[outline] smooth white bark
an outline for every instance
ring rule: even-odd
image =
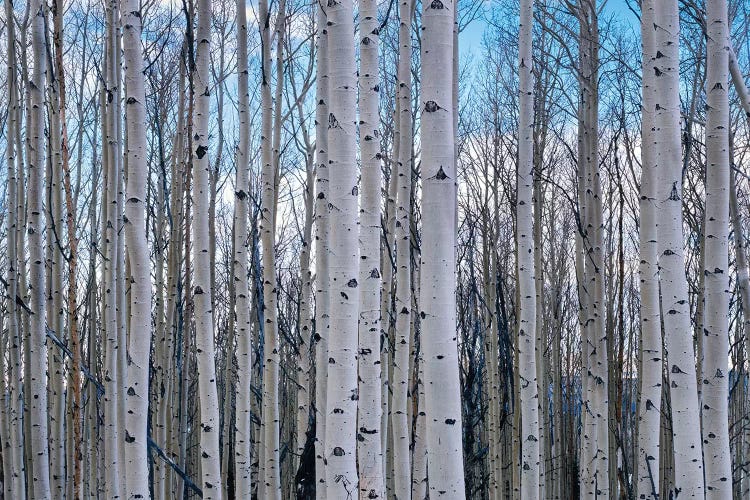
[[[234,248],[233,273],[235,297],[235,334],[237,345],[237,362],[238,372],[236,388],[235,451],[234,461],[235,469],[234,498],[249,500],[252,494],[252,454],[251,416],[252,344],[251,328],[252,322],[250,314],[251,298],[248,280],[248,223],[250,196],[249,167],[250,128],[248,78],[248,31],[246,9],[246,0],[237,0],[237,55],[239,134],[239,142],[236,153],[237,165],[235,189],[234,236]]]
[[[152,335],[151,308],[152,291],[150,254],[146,232],[146,205],[148,173],[146,150],[146,106],[141,43],[141,13],[139,0],[124,0],[121,5],[121,13],[123,33],[127,142],[126,159],[128,167],[125,213],[125,235],[131,275],[130,284],[130,317],[127,353],[127,379],[126,402],[127,410],[124,423],[124,435],[126,498],[149,498],[148,429],[150,355]]]
[[[657,148],[656,159],[657,181],[656,200],[660,215],[657,221],[658,250],[661,297],[661,309],[664,315],[664,328],[671,396],[675,486],[682,498],[704,498],[704,487],[700,432],[697,423],[700,417],[696,383],[695,358],[689,312],[688,291],[685,269],[684,243],[682,217],[682,173],[679,82],[679,16],[677,0],[660,0],[656,5],[654,29],[656,33],[655,87],[656,91],[655,116]]]
[[[195,323],[195,341],[200,409],[200,457],[203,498],[220,500],[222,496],[219,445],[219,405],[216,382],[214,327],[211,293],[211,274],[209,226],[208,216],[209,212],[209,143],[210,83],[209,61],[211,30],[211,0],[199,0],[197,5],[196,58],[196,70],[194,74],[194,97],[195,103],[193,123],[193,192],[194,214],[192,225],[194,268],[193,296]]]
[[[360,295],[359,330],[359,396],[357,434],[357,451],[360,477],[359,498],[383,498],[385,494],[381,441],[381,369],[380,344],[381,322],[380,302],[381,282],[380,258],[381,246],[381,164],[379,111],[380,85],[378,60],[379,48],[379,25],[376,0],[361,0],[360,5],[360,110],[361,186],[360,225],[360,268],[359,273]]]
[[[534,173],[533,158],[534,111],[533,102],[534,77],[533,73],[532,46],[533,5],[531,0],[521,0],[519,39],[519,133],[516,212],[517,218],[517,233],[516,237],[519,310],[518,338],[520,387],[521,423],[521,497],[525,499],[538,498],[540,470],[539,455],[538,394],[535,345],[536,325],[536,302],[533,227],[534,223],[532,198]]]
[[[322,500],[326,498],[325,448],[327,383],[328,377],[328,344],[330,303],[329,292],[329,214],[328,197],[329,191],[328,144],[328,51],[327,16],[321,1],[317,8],[316,94],[315,123],[316,166],[315,207],[315,264],[316,280],[315,303],[315,390],[315,419],[316,423],[315,462],[316,498]]]
[[[410,353],[411,349],[411,308],[412,304],[411,283],[411,221],[412,157],[411,41],[412,0],[399,0],[399,28],[398,39],[399,45],[397,77],[398,81],[398,121],[397,192],[395,222],[396,266],[395,319],[394,350],[391,382],[392,390],[392,401],[390,412],[392,435],[394,497],[399,498],[408,498],[411,490],[411,424],[409,418]]]
[[[429,492],[432,499],[460,499],[465,497],[462,440],[462,417],[461,413],[456,324],[455,270],[456,260],[456,183],[453,90],[453,69],[454,61],[453,42],[454,2],[450,0],[434,0],[423,3],[422,58],[422,94],[420,100],[423,185],[422,190],[422,240],[420,302],[424,352],[424,379]]]
[[[357,203],[358,199],[356,151],[356,119],[357,75],[355,59],[353,0],[341,0],[329,3],[328,11],[329,113],[328,125],[330,188],[329,204],[330,214],[330,317],[325,455],[326,462],[327,499],[344,499],[353,497],[358,488],[358,479],[356,463],[356,426],[358,389],[357,368],[359,289],[359,260]]]
[[[272,129],[273,123],[273,106],[271,94],[271,50],[270,16],[267,1],[263,0],[259,3],[259,18],[261,33],[262,55],[261,110],[262,115],[261,136],[261,205],[260,228],[262,249],[263,275],[263,335],[264,343],[262,423],[260,478],[262,491],[266,499],[280,498],[281,494],[279,463],[279,409],[278,396],[279,374],[279,350],[277,324],[277,302],[275,248],[276,175],[273,157]]]
[[[702,433],[707,499],[724,499],[732,495],[732,478],[728,415],[729,372],[728,367],[729,335],[729,263],[728,259],[730,156],[729,151],[729,38],[727,0],[706,0],[707,30],[707,64],[706,87],[707,105],[706,128],[706,181],[704,279],[704,316],[703,329],[704,355],[703,366]]]
[[[656,223],[657,219],[656,188],[654,121],[655,103],[653,63],[655,58],[654,0],[643,0],[641,4],[642,66],[642,132],[641,155],[642,170],[639,201],[640,211],[639,243],[640,251],[640,265],[639,269],[641,302],[640,314],[641,334],[639,360],[640,390],[639,394],[638,419],[637,493],[639,498],[657,499],[659,494],[660,420],[661,416],[663,355],[662,350],[661,317],[659,308],[658,257]]]
[[[39,498],[51,498],[48,439],[47,374],[47,360],[45,298],[46,292],[44,260],[44,174],[46,162],[45,113],[45,93],[47,74],[47,54],[45,36],[46,19],[43,1],[34,1],[30,8],[32,36],[31,41],[34,59],[34,66],[28,86],[30,97],[30,120],[27,131],[29,154],[28,160],[27,231],[28,236],[30,309],[34,312],[30,319],[29,343],[28,347],[30,364],[27,373],[30,377],[29,410],[31,433],[29,437],[32,462],[32,497]]]

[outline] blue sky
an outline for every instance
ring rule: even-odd
[[[488,25],[481,19],[477,19],[461,33],[460,46],[461,55],[465,55],[471,53],[477,54],[481,48],[481,42],[483,33]],[[632,24],[637,29],[638,19],[628,7],[625,0],[606,0],[604,7],[603,17],[614,16],[624,22]],[[598,0],[600,6],[603,0]]]

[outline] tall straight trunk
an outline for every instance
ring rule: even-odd
[[[428,475],[430,498],[444,498],[459,499],[465,497],[462,439],[462,423],[456,325],[455,271],[456,255],[456,185],[453,85],[454,45],[453,28],[455,3],[451,0],[437,0],[430,3],[423,3],[422,58],[422,95],[420,100],[423,186],[422,191],[422,215],[423,229],[422,240],[420,301],[425,365],[424,369],[427,452],[429,458]]]
[[[314,337],[315,363],[315,420],[316,424],[315,455],[315,469],[316,499],[321,500],[326,498],[325,448],[328,354],[329,314],[330,310],[329,287],[329,212],[328,203],[329,185],[328,162],[328,51],[327,16],[322,3],[318,3],[316,24],[317,24],[315,138],[316,153],[315,220],[315,267],[316,279],[315,302],[315,333]]]
[[[583,201],[581,207],[584,251],[585,255],[583,272],[586,306],[583,310],[584,336],[582,340],[585,359],[584,369],[585,377],[583,451],[582,465],[584,473],[582,480],[582,494],[588,498],[607,497],[609,493],[609,469],[608,380],[607,338],[605,324],[605,289],[603,247],[604,241],[603,213],[598,154],[598,98],[599,42],[598,11],[594,2],[581,1],[578,6],[580,59],[578,68],[580,92],[579,111],[579,146],[578,159],[579,177],[584,183],[578,187]]]
[[[314,198],[314,148],[308,135],[307,128],[303,128],[304,143],[306,147],[306,178],[304,199],[305,213],[302,240],[302,249],[300,253],[300,266],[301,288],[299,303],[299,336],[296,355],[297,361],[296,372],[296,397],[297,401],[296,414],[296,456],[293,471],[297,472],[300,466],[300,461],[306,444],[310,418],[310,399],[311,337],[313,318],[313,311],[311,307],[312,289],[312,269],[310,264]],[[301,102],[298,106],[300,118],[303,118]]]
[[[41,1],[31,4],[32,28],[32,44],[34,67],[28,87],[30,95],[30,119],[27,132],[29,138],[27,214],[27,228],[30,275],[29,283],[30,293],[30,308],[34,313],[30,318],[29,345],[29,360],[30,390],[28,395],[30,424],[33,431],[30,435],[30,448],[32,459],[32,493],[34,498],[51,498],[48,442],[47,371],[44,250],[43,244],[44,228],[43,218],[44,208],[44,166],[46,162],[46,152],[44,132],[45,93],[47,74],[47,55],[45,39],[45,8]]]
[[[210,78],[209,67],[211,16],[211,0],[199,0],[197,16],[198,20],[196,38],[197,43],[194,82],[195,115],[193,119],[194,134],[193,169],[194,182],[192,199],[195,205],[193,224],[194,278],[193,292],[195,323],[195,342],[198,373],[198,388],[200,407],[200,442],[203,497],[207,499],[222,499],[219,445],[219,404],[217,392],[214,341],[214,328],[211,293],[210,246],[208,225],[210,164],[208,155],[209,147]]]
[[[389,174],[387,184],[387,195],[383,220],[384,230],[381,258],[381,264],[383,271],[381,303],[381,381],[381,406],[382,410],[381,419],[381,448],[386,455],[383,461],[383,474],[386,479],[386,495],[393,491],[393,476],[390,472],[392,468],[393,447],[391,445],[392,431],[389,424],[390,420],[391,380],[393,364],[392,359],[392,344],[395,326],[393,306],[394,300],[394,255],[395,215],[398,181],[396,164],[398,155],[398,128],[393,133],[393,155],[389,160]],[[400,103],[395,102],[394,123],[399,113]]]
[[[539,493],[540,471],[539,455],[538,392],[536,360],[536,302],[533,228],[534,224],[533,199],[534,168],[533,163],[533,122],[534,114],[533,97],[532,36],[533,8],[531,0],[522,0],[521,6],[519,40],[519,90],[520,94],[518,164],[517,171],[517,266],[519,302],[518,338],[521,414],[521,498],[538,498]]]
[[[48,181],[46,194],[49,204],[46,213],[48,231],[46,235],[47,243],[47,326],[61,339],[65,338],[65,315],[63,305],[63,241],[62,170],[63,156],[61,140],[60,77],[57,69],[53,67],[48,80],[48,97],[47,102],[48,118],[49,156],[47,164]],[[51,492],[56,497],[64,497],[65,463],[65,446],[64,423],[65,412],[64,363],[61,352],[54,346],[48,352],[48,378],[49,453]],[[62,15],[61,6],[55,1],[51,7],[54,47],[62,49],[61,32],[59,26]],[[48,48],[52,57],[57,61],[57,53]]]
[[[359,498],[384,498],[385,490],[381,433],[381,362],[380,349],[381,315],[380,307],[381,277],[380,255],[381,251],[381,164],[379,110],[379,25],[376,0],[361,0],[360,5],[360,115],[361,181],[360,230],[360,268],[359,272],[360,292],[359,333],[359,391],[357,449],[360,476]]]
[[[16,139],[19,135],[21,123],[20,118],[19,86],[17,68],[15,25],[13,4],[10,0],[5,2],[6,21],[8,112],[6,131],[7,142],[6,151],[7,173],[7,212],[8,298],[8,322],[7,320],[9,354],[8,373],[8,396],[9,400],[7,444],[3,443],[3,455],[5,491],[15,499],[24,500],[26,495],[26,482],[23,456],[24,444],[23,422],[24,422],[22,393],[23,381],[23,370],[21,362],[22,334],[20,317],[21,311],[16,302],[19,292],[18,274],[19,266],[18,240],[23,238],[21,231],[23,224],[22,207],[18,207],[19,185],[21,183],[23,158],[21,147],[17,148]]]
[[[127,348],[126,399],[127,410],[124,423],[126,491],[126,498],[146,498],[150,496],[149,485],[148,442],[149,386],[150,354],[152,337],[151,308],[152,290],[150,260],[146,229],[146,204],[148,173],[146,153],[146,103],[141,46],[141,14],[139,0],[124,0],[121,4],[123,34],[127,137],[126,159],[128,167],[125,214],[125,236],[131,271],[129,335]]]
[[[727,0],[706,0],[707,30],[707,61],[706,175],[705,254],[703,272],[705,278],[704,329],[704,379],[698,382],[704,385],[703,397],[702,430],[707,499],[723,499],[732,495],[732,478],[728,415],[729,372],[728,367],[729,333],[729,274],[728,247],[730,162],[729,145],[729,96],[728,91],[729,69],[729,38]]]
[[[655,111],[657,150],[656,156],[657,184],[656,197],[661,216],[657,222],[657,230],[661,300],[661,308],[667,319],[664,323],[672,409],[672,430],[674,453],[675,490],[685,497],[703,498],[704,488],[700,433],[696,425],[700,417],[696,383],[694,351],[690,325],[688,293],[683,245],[681,156],[679,81],[679,14],[676,0],[659,1],[655,13],[656,48],[655,79],[656,96]]]
[[[264,340],[262,432],[261,447],[261,486],[266,498],[280,498],[281,492],[279,450],[279,365],[280,361],[277,326],[277,300],[275,254],[276,187],[273,145],[273,104],[271,94],[271,46],[270,14],[268,8],[268,2],[264,0],[259,3],[259,18],[261,33],[262,57],[261,106],[262,117],[261,140],[262,171],[261,188],[262,192],[260,225],[263,267],[263,336]]]
[[[654,0],[643,0],[641,6],[642,64],[642,137],[641,152],[642,172],[640,188],[640,226],[639,231],[640,265],[639,270],[641,302],[640,315],[641,335],[639,359],[638,442],[636,491],[640,498],[658,499],[659,495],[660,419],[661,407],[663,355],[659,301],[657,230],[657,210],[655,158],[655,139],[650,136],[654,130],[655,97],[653,64],[656,54],[654,24]]]
[[[115,498],[122,495],[120,484],[120,431],[122,424],[119,420],[118,403],[120,399],[120,373],[118,363],[118,354],[120,350],[118,327],[118,309],[117,290],[120,284],[117,279],[120,206],[117,195],[119,183],[121,158],[119,154],[119,137],[117,131],[117,116],[114,103],[119,102],[119,73],[117,69],[115,53],[118,46],[116,40],[119,36],[119,2],[112,0],[107,3],[106,10],[105,86],[102,101],[102,131],[106,147],[103,153],[103,164],[106,169],[106,193],[102,204],[106,207],[104,226],[104,245],[105,249],[103,286],[104,304],[104,334],[105,338],[104,361],[104,380],[105,384],[104,405],[104,480],[105,496]]]
[[[234,498],[249,500],[252,494],[252,481],[251,468],[252,462],[251,409],[252,353],[251,334],[252,322],[250,314],[251,298],[248,280],[249,271],[248,240],[249,236],[248,225],[250,195],[249,166],[250,128],[248,77],[248,31],[246,9],[246,0],[237,0],[237,52],[239,139],[236,156],[237,166],[235,186],[234,242],[233,272],[235,300],[235,335],[237,343],[237,366],[238,371],[236,391],[235,441],[234,474]]]
[[[357,123],[356,119],[357,73],[355,59],[353,0],[342,0],[337,3],[329,3],[328,16],[328,57],[330,81],[330,95],[328,124],[330,188],[329,204],[330,210],[330,250],[335,259],[330,260],[330,317],[325,456],[327,464],[326,472],[327,498],[350,498],[358,488],[358,481],[356,461],[357,399],[358,394],[357,361],[359,293],[358,284],[359,263],[357,202],[358,198],[356,146]]]
[[[397,96],[399,103],[398,122],[397,193],[395,234],[396,250],[395,335],[393,341],[394,354],[393,361],[391,420],[393,451],[394,494],[396,498],[408,498],[411,487],[411,449],[410,422],[408,416],[410,367],[411,281],[411,220],[412,166],[411,161],[412,153],[411,58],[411,34],[412,0],[399,0],[399,24],[398,87]]]
[[[78,255],[78,243],[75,224],[76,211],[70,171],[66,115],[67,109],[66,83],[63,56],[64,52],[63,39],[63,10],[62,2],[56,2],[54,8],[54,34],[56,81],[56,93],[58,98],[60,159],[58,165],[60,169],[64,186],[66,209],[66,220],[68,243],[68,285],[67,289],[68,329],[68,345],[72,355],[67,395],[70,404],[68,410],[68,420],[66,424],[67,438],[67,453],[66,460],[67,476],[72,479],[72,485],[68,485],[69,496],[81,495],[82,459],[81,412],[81,355],[78,325],[77,286],[76,282]],[[79,157],[83,138],[79,134]]]

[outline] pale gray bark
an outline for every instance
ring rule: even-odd
[[[235,336],[237,344],[237,371],[234,463],[235,479],[234,498],[249,500],[252,494],[252,448],[251,419],[252,344],[251,296],[248,280],[249,269],[248,242],[249,237],[248,224],[250,197],[249,164],[250,129],[248,78],[248,42],[247,9],[246,0],[237,0],[237,53],[239,140],[236,153],[237,165],[235,186],[234,241],[233,273],[235,300]]]
[[[325,441],[327,408],[326,403],[327,391],[329,316],[330,309],[329,288],[329,209],[328,204],[329,186],[328,153],[328,51],[327,16],[322,3],[319,1],[316,14],[317,34],[316,72],[315,144],[316,148],[315,225],[315,271],[316,275],[315,308],[315,419],[316,423],[315,464],[316,498],[322,500],[326,498]]]
[[[210,89],[209,58],[211,30],[211,0],[199,0],[197,12],[196,51],[196,70],[193,76],[195,106],[194,110],[193,173],[194,181],[192,197],[195,208],[192,229],[194,264],[194,278],[193,293],[195,324],[195,339],[200,407],[200,458],[203,498],[220,500],[222,496],[219,445],[219,405],[216,382],[214,327],[211,292],[211,280],[209,251],[210,247],[208,222],[209,204],[209,135]]]
[[[518,348],[520,383],[521,429],[521,469],[520,486],[521,498],[538,498],[540,479],[537,369],[536,364],[536,302],[533,228],[534,224],[532,199],[534,174],[533,159],[533,123],[534,119],[533,96],[534,80],[532,54],[532,36],[533,8],[531,0],[522,0],[521,6],[519,40],[519,137],[517,179],[517,199],[516,204],[517,226],[516,244],[518,253],[517,267],[519,303]]]
[[[672,409],[672,429],[674,453],[675,490],[679,490],[681,496],[692,498],[703,498],[704,490],[700,432],[696,425],[700,417],[695,374],[695,357],[690,326],[687,281],[685,275],[685,260],[683,248],[680,109],[679,90],[679,23],[678,2],[674,0],[662,0],[656,5],[654,28],[656,32],[656,50],[655,77],[656,101],[655,105],[657,190],[656,201],[660,215],[657,224],[661,309],[665,315],[664,327]]]
[[[121,11],[123,34],[127,142],[126,159],[128,167],[125,214],[125,236],[131,272],[129,333],[127,349],[127,372],[120,375],[126,377],[127,386],[125,399],[127,408],[124,421],[124,442],[126,487],[125,494],[127,498],[146,498],[150,496],[149,484],[148,429],[150,357],[152,334],[151,308],[152,296],[151,265],[146,230],[146,202],[148,175],[146,151],[146,102],[141,44],[141,13],[139,0],[122,0]]]
[[[361,0],[360,5],[360,77],[359,81],[360,97],[360,147],[362,163],[361,176],[360,237],[360,267],[359,271],[360,293],[359,332],[359,398],[357,432],[357,451],[360,477],[359,498],[383,498],[385,494],[381,432],[381,362],[380,349],[381,315],[380,307],[381,277],[380,255],[381,251],[381,167],[379,107],[379,28],[377,0]]]
[[[706,84],[707,106],[706,129],[706,169],[705,254],[702,273],[705,278],[703,339],[704,347],[703,384],[702,415],[702,431],[706,488],[706,499],[723,499],[732,495],[732,476],[729,440],[728,404],[729,382],[728,356],[729,346],[729,273],[728,250],[729,224],[729,186],[730,180],[729,125],[729,38],[727,0],[706,0],[707,29],[707,75]]]
[[[655,59],[654,0],[643,0],[641,6],[642,64],[642,132],[641,155],[642,171],[640,187],[640,225],[639,230],[640,266],[639,270],[641,302],[640,317],[641,333],[639,360],[638,445],[636,490],[640,498],[658,499],[659,495],[660,419],[662,395],[662,379],[663,359],[658,274],[657,223],[655,153],[655,138],[650,136],[654,127],[655,97],[653,64]]]
[[[328,3],[328,61],[330,93],[328,124],[330,183],[329,207],[330,211],[330,317],[325,455],[326,467],[327,499],[352,498],[358,488],[356,460],[357,398],[358,394],[357,367],[359,292],[359,260],[357,202],[358,198],[356,148],[357,124],[356,120],[357,74],[355,60],[353,0]]]
[[[51,498],[48,442],[47,363],[45,297],[46,293],[45,280],[43,239],[45,230],[43,218],[44,208],[44,172],[46,161],[46,143],[44,134],[45,120],[45,93],[47,74],[47,53],[45,39],[45,9],[42,1],[34,1],[30,9],[32,33],[31,41],[33,53],[34,66],[28,86],[30,97],[30,119],[27,131],[29,154],[28,159],[27,232],[28,236],[30,308],[34,313],[31,317],[29,327],[29,369],[27,373],[30,377],[29,398],[30,406],[29,413],[31,432],[29,436],[32,461],[32,498]]]
[[[280,498],[281,494],[279,463],[279,406],[278,395],[279,373],[279,342],[278,338],[275,239],[276,201],[276,173],[273,158],[273,105],[271,95],[271,40],[270,15],[267,1],[263,0],[259,4],[259,18],[261,34],[262,55],[261,110],[262,115],[261,136],[261,159],[262,163],[261,184],[261,206],[260,229],[262,245],[263,279],[263,336],[264,340],[263,353],[263,393],[261,453],[261,487],[266,499]]]
[[[465,497],[462,443],[462,423],[456,330],[455,267],[456,259],[456,183],[455,152],[453,67],[457,63],[454,59],[454,2],[450,0],[436,0],[430,3],[423,3],[422,60],[422,94],[420,100],[423,185],[422,190],[422,215],[423,229],[422,240],[420,300],[425,365],[424,370],[428,475],[430,498],[460,499]]]

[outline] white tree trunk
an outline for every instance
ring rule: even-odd
[[[124,448],[125,454],[126,498],[146,498],[150,497],[149,484],[148,443],[149,385],[150,355],[152,335],[151,308],[152,289],[149,250],[146,231],[146,204],[148,173],[146,150],[146,103],[141,45],[141,14],[139,0],[125,0],[121,5],[123,36],[126,103],[127,147],[126,156],[128,167],[125,214],[125,235],[131,272],[130,287],[130,319],[127,352],[127,379]]]
[[[408,416],[409,407],[411,307],[412,303],[411,288],[411,204],[412,178],[411,59],[411,30],[412,0],[399,0],[399,47],[397,76],[398,80],[398,122],[397,193],[395,234],[396,250],[395,334],[393,342],[394,353],[391,383],[392,387],[391,426],[392,431],[394,494],[395,498],[408,498],[411,490],[411,426]]]
[[[642,64],[642,138],[641,149],[642,171],[640,190],[640,226],[639,230],[640,264],[639,268],[641,303],[640,313],[641,335],[639,359],[639,379],[637,481],[636,485],[639,498],[657,499],[659,494],[660,418],[662,395],[662,374],[663,360],[657,258],[657,211],[655,157],[656,152],[653,138],[655,103],[653,63],[655,58],[654,0],[642,0],[641,7]]]
[[[250,315],[251,299],[248,277],[248,223],[250,196],[249,167],[250,125],[248,79],[248,42],[247,9],[246,0],[237,0],[237,30],[239,141],[236,154],[237,166],[235,188],[234,237],[234,258],[235,326],[236,330],[238,375],[236,388],[235,451],[234,461],[235,469],[234,497],[238,499],[250,500],[252,493],[252,466],[251,404],[252,356],[251,333],[252,323]]]
[[[521,424],[521,498],[526,499],[538,498],[540,470],[539,458],[538,393],[535,345],[536,319],[535,277],[533,227],[534,223],[532,198],[534,173],[533,162],[533,135],[534,131],[532,39],[533,7],[531,0],[521,0],[519,40],[519,136],[517,178],[517,271],[519,291],[519,312],[518,339],[520,384]]]
[[[424,369],[425,411],[427,418],[428,477],[430,498],[460,499],[465,497],[462,439],[462,423],[456,325],[455,269],[456,259],[456,178],[454,136],[453,65],[458,63],[454,60],[453,43],[454,2],[450,0],[434,0],[423,4],[422,59],[422,95],[420,100],[423,186],[422,191],[422,215],[423,229],[422,240],[420,301],[425,365]]]
[[[729,38],[727,0],[706,0],[707,28],[707,76],[706,85],[707,105],[706,128],[706,175],[705,252],[703,274],[705,278],[703,339],[704,343],[703,385],[702,418],[702,430],[707,499],[728,499],[732,493],[732,477],[728,417],[729,371],[728,367],[729,335],[729,271],[728,252],[730,159],[729,148]]]
[[[381,282],[380,258],[381,246],[381,164],[379,110],[379,24],[376,0],[360,0],[360,105],[361,189],[362,195],[360,209],[360,268],[359,273],[360,295],[359,330],[359,392],[357,450],[360,477],[359,498],[384,498],[385,492],[381,435],[381,367],[380,344],[381,322],[380,302]]]
[[[657,229],[661,298],[661,309],[665,315],[664,323],[672,409],[672,427],[674,450],[675,489],[685,498],[703,498],[704,490],[700,432],[697,425],[700,415],[697,393],[694,354],[690,323],[687,281],[685,275],[685,259],[683,250],[681,154],[679,82],[679,16],[677,0],[662,0],[657,3],[654,27],[656,34],[655,86],[656,90],[656,157],[657,185],[656,198],[660,215],[657,221]]]
[[[316,154],[315,221],[315,272],[316,276],[315,309],[315,419],[316,423],[315,464],[316,498],[320,500],[326,499],[325,445],[328,356],[328,344],[330,303],[329,292],[329,218],[328,197],[329,192],[328,147],[328,36],[326,28],[327,18],[323,5],[320,1],[317,8],[316,94],[315,137]]]
[[[267,1],[263,0],[259,4],[259,21],[261,25],[262,62],[261,104],[262,120],[261,130],[262,192],[260,226],[262,250],[263,272],[263,334],[264,342],[262,429],[261,448],[261,486],[266,499],[280,498],[281,492],[279,464],[279,409],[278,396],[279,374],[279,350],[277,326],[277,302],[275,254],[275,237],[276,187],[272,137],[273,109],[271,90],[270,16]]]
[[[8,271],[8,343],[9,347],[8,380],[9,407],[8,416],[8,442],[4,449],[3,458],[8,463],[7,472],[4,476],[5,490],[15,499],[24,500],[26,495],[25,467],[23,457],[24,444],[23,425],[24,420],[22,403],[23,371],[21,360],[22,338],[20,315],[21,311],[15,301],[19,295],[18,276],[19,264],[18,239],[24,239],[20,231],[23,225],[22,207],[18,205],[20,179],[22,175],[22,150],[16,148],[16,139],[19,135],[20,119],[19,86],[17,68],[15,25],[12,1],[6,1],[5,6],[6,17],[8,112],[6,132],[7,142],[6,154],[8,187],[7,188],[8,226],[7,237]]]
[[[330,182],[330,271],[330,318],[325,456],[326,468],[327,499],[344,499],[353,497],[358,487],[356,459],[357,400],[358,396],[357,363],[359,290],[358,286],[359,258],[357,214],[358,189],[357,184],[356,137],[357,130],[356,115],[357,82],[352,0],[329,3],[328,17],[330,94],[328,127]]]
[[[34,59],[34,69],[28,86],[31,106],[27,135],[29,140],[27,214],[27,225],[30,277],[29,281],[30,295],[30,308],[34,312],[30,320],[29,357],[30,391],[27,399],[30,403],[29,414],[32,432],[30,436],[30,447],[32,459],[32,496],[39,499],[51,497],[48,442],[47,366],[44,249],[43,245],[44,227],[43,223],[44,205],[44,174],[46,162],[45,117],[45,93],[47,74],[47,54],[45,38],[45,9],[42,1],[35,1],[31,6],[32,47]]]
[[[211,0],[199,0],[197,12],[196,53],[196,70],[194,74],[195,105],[193,153],[193,186],[194,218],[192,222],[194,265],[194,286],[195,343],[198,374],[198,388],[200,407],[200,449],[203,498],[220,500],[222,495],[219,447],[219,403],[217,394],[214,339],[214,328],[211,293],[211,277],[210,247],[208,223],[209,203],[209,138],[210,84],[209,61],[211,29]]]
[[[120,451],[121,438],[120,431],[123,423],[119,421],[120,379],[121,375],[118,364],[118,354],[120,350],[118,326],[118,288],[120,284],[117,280],[120,205],[118,201],[118,194],[121,160],[119,149],[118,121],[115,103],[119,102],[119,73],[115,55],[119,45],[116,40],[119,36],[119,2],[112,0],[107,3],[106,14],[107,34],[105,38],[105,93],[102,100],[102,123],[105,146],[102,153],[106,194],[103,201],[105,201],[104,244],[105,249],[103,294],[104,298],[104,384],[105,388],[104,401],[104,492],[107,497],[114,498],[121,496]]]

